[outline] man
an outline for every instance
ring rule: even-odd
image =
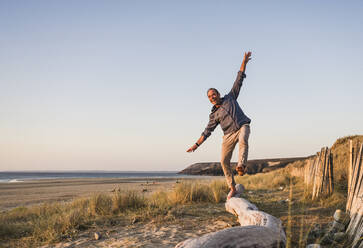
[[[248,154],[248,140],[250,132],[250,125],[251,120],[244,114],[237,101],[238,96],[244,79],[246,77],[245,72],[246,66],[251,58],[251,52],[249,52],[244,54],[244,58],[236,79],[230,92],[221,99],[219,92],[215,88],[211,88],[207,91],[207,95],[210,101],[213,105],[213,107],[209,116],[209,122],[201,136],[194,145],[189,148],[186,152],[193,152],[209,137],[219,123],[224,133],[222,147],[221,164],[228,184],[231,190],[228,195],[227,199],[233,197],[236,193],[235,183],[230,164],[231,157],[236,144],[239,143],[239,156],[236,170],[241,177],[246,171],[246,166]]]

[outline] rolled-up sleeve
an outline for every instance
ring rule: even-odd
[[[220,123],[214,118],[214,114],[212,112],[209,116],[209,121],[207,126],[204,131],[203,130],[202,136],[204,136],[205,141],[208,138],[218,125]]]

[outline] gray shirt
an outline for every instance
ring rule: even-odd
[[[209,122],[202,135],[206,139],[208,138],[217,126],[219,123],[225,135],[236,131],[240,129],[242,125],[251,123],[251,121],[244,113],[238,103],[237,100],[243,81],[246,76],[242,71],[239,71],[236,79],[230,92],[222,98],[221,97],[222,102],[219,108],[214,105],[209,116]]]

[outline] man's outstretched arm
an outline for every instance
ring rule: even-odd
[[[208,138],[215,129],[219,123],[217,120],[216,121],[213,114],[210,114],[209,119],[208,125],[207,126],[203,132],[200,137],[195,144],[190,147],[187,151],[188,152],[193,152]]]
[[[246,76],[245,75],[246,66],[249,61],[250,59],[251,61],[251,52],[248,52],[244,54],[244,57],[239,71],[237,77],[229,94],[230,95],[235,98],[236,100],[238,96],[242,85],[243,80]]]

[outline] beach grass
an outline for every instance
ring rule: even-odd
[[[147,196],[135,191],[118,191],[111,193],[99,193],[87,198],[81,198],[65,203],[44,204],[36,206],[15,208],[9,211],[0,214],[0,240],[22,240],[22,243],[26,242],[31,246],[35,244],[52,243],[77,236],[79,232],[86,229],[95,224],[103,225],[116,220],[126,220],[149,221],[153,219],[159,221],[171,216],[176,217],[179,206],[197,203],[219,203],[225,200],[228,188],[224,180],[215,180],[209,183],[196,181],[192,182],[184,181],[177,183],[173,189],[169,191],[159,191]]]
[[[237,176],[236,179],[236,183],[239,183],[243,185],[247,188],[251,190],[260,190],[273,189],[277,189],[281,187],[285,188],[286,187],[292,183],[294,185],[298,182],[299,178],[290,175],[290,173],[288,169],[283,168],[278,170],[272,171],[268,173],[263,173],[252,175],[246,175],[242,177]],[[289,181],[292,180],[292,182]]]

